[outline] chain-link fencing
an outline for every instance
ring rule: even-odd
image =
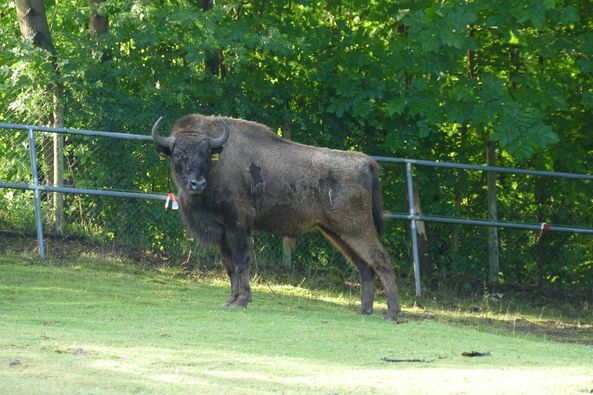
[[[145,194],[171,190],[167,164],[159,161],[153,146],[148,140],[131,140],[100,136],[35,131],[34,136],[38,182],[38,186],[66,188],[72,193],[61,193],[44,188],[40,190],[41,217],[45,236],[50,239],[73,239],[84,240],[91,250],[96,247],[115,246],[120,249],[144,249],[158,253],[178,250],[181,255],[190,243],[177,216],[165,213],[162,200],[144,199]],[[0,180],[5,184],[0,195],[0,226],[5,233],[16,232],[26,235],[35,234],[36,228],[33,192],[25,189],[34,185],[30,154],[30,142],[27,130],[0,128],[0,144],[3,159],[0,165]],[[108,193],[120,191],[138,193],[138,197],[96,195],[95,191]],[[56,176],[56,146],[61,147],[57,153],[64,159],[58,182]]]
[[[481,283],[488,278],[493,254],[497,255],[499,280],[506,283],[560,285],[566,287],[593,287],[593,217],[589,215],[593,208],[593,178],[574,179],[541,175],[497,172],[497,226],[484,226],[465,219],[488,219],[486,172],[481,168],[448,168],[414,162],[413,193],[411,200],[405,160],[381,161],[384,209],[396,217],[386,219],[385,242],[399,276],[413,281],[414,245],[417,252],[417,268],[422,274],[425,284],[471,287],[472,282]],[[174,190],[167,161],[160,161],[148,136],[130,140],[107,134],[98,135],[36,130],[33,134],[35,144],[38,184],[42,187],[58,186],[68,189],[68,193],[60,193],[50,188],[39,188],[39,199],[48,257],[57,257],[86,252],[102,251],[196,267],[213,267],[219,259],[217,253],[211,249],[197,246],[186,232],[178,214],[164,209],[165,194]],[[39,247],[33,241],[37,226],[29,138],[29,130],[6,127],[0,128],[0,247],[37,254]],[[288,262],[281,238],[257,231],[254,235],[256,253],[255,270],[290,270],[299,273],[334,273],[338,282],[356,278],[356,272],[337,251],[317,232],[299,237]],[[557,226],[539,228],[541,223],[570,224],[574,229],[569,233]],[[496,252],[489,248],[493,229],[497,229]],[[122,196],[98,196],[95,191],[124,192]],[[415,221],[417,244],[412,243],[410,220]],[[56,153],[63,161],[62,169],[56,173]],[[514,223],[531,224],[531,227],[508,227]]]
[[[381,162],[384,173],[389,175],[384,181],[385,208],[396,218],[412,218],[406,214],[410,200],[404,185],[407,177],[404,170],[406,162],[413,164],[413,201],[414,216],[420,225],[418,231],[419,266],[425,281],[433,285],[457,284],[461,287],[482,284],[490,278],[492,261],[496,261],[496,277],[501,283],[534,286],[546,285],[567,288],[591,288],[593,284],[593,218],[589,214],[593,208],[593,176],[589,175],[491,167],[383,158],[388,162]],[[487,176],[488,170],[496,174],[496,219],[489,219]],[[403,236],[404,241],[411,239],[407,225]],[[394,169],[400,169],[395,174],[396,183],[392,180]],[[489,245],[494,236],[495,240],[494,249]]]

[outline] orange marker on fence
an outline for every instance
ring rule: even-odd
[[[171,206],[172,210],[178,210],[178,203],[174,194],[172,193],[168,193],[167,196],[167,198],[165,202],[165,211],[167,211],[169,206],[170,201],[172,203]]]
[[[539,236],[538,240],[542,240],[541,239],[546,231],[550,230],[551,226],[545,222],[541,224]]]

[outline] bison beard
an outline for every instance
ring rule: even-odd
[[[217,246],[231,283],[231,297],[224,305],[231,307],[245,307],[251,300],[249,269],[253,255],[252,230],[268,231],[281,236],[295,236],[317,229],[359,270],[361,281],[361,314],[372,314],[374,298],[374,275],[378,276],[384,288],[388,306],[385,319],[395,320],[400,310],[394,274],[388,253],[382,243],[383,224],[381,194],[377,163],[364,154],[312,147],[281,139],[264,125],[244,120],[193,114],[180,118],[173,127],[170,138],[157,134],[161,118],[153,125],[152,134],[158,151],[170,157],[172,175],[177,187],[180,208],[184,222],[199,242]]]

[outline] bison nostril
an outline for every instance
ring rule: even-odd
[[[206,180],[202,178],[202,179],[197,180],[193,180],[189,181],[189,189],[192,191],[199,191],[203,190],[206,184]]]

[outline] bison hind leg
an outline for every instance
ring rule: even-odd
[[[358,269],[360,277],[361,287],[361,305],[359,313],[362,315],[369,315],[373,313],[374,296],[375,288],[374,280],[375,274],[373,269],[345,243],[342,239],[332,232],[324,228],[320,228],[323,235]]]
[[[361,283],[361,300],[360,315],[369,315],[373,313],[374,295],[375,290],[374,279],[375,275],[373,269],[369,266],[361,259],[353,254],[352,262],[353,262],[359,271]]]
[[[377,275],[382,283],[386,296],[388,307],[385,317],[388,320],[396,320],[398,314],[401,310],[397,294],[397,287],[395,281],[395,274],[387,251],[379,239],[377,233],[373,231],[369,231],[364,233],[343,235],[332,234],[327,232],[333,239],[339,241],[339,243],[334,243],[349,259],[360,258],[353,261],[361,273],[361,279],[363,279],[362,300],[362,307],[367,307],[365,300],[370,300],[367,294],[373,285],[369,271]],[[366,278],[366,288],[364,278]],[[368,229],[366,226],[362,229]]]
[[[376,242],[362,248],[366,248],[367,254],[363,255],[369,264],[373,269],[381,281],[384,289],[388,305],[388,309],[385,315],[385,319],[390,320],[396,320],[398,315],[401,310],[397,294],[397,287],[395,281],[395,276],[393,268],[390,261],[388,253],[380,241],[376,239]]]
[[[387,299],[388,309],[385,315],[385,319],[395,321],[401,309],[398,299],[397,294],[397,288],[395,282],[394,270],[390,267],[381,266],[375,269],[383,285]]]

